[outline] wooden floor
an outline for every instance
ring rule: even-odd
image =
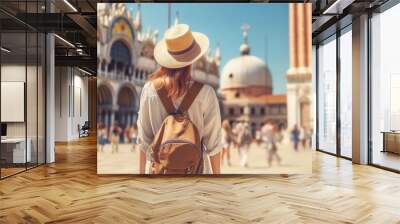
[[[320,153],[314,153],[313,175],[276,175],[233,175],[221,177],[205,177],[181,178],[175,177],[163,178],[128,176],[97,176],[96,171],[96,143],[93,137],[78,142],[57,146],[56,163],[40,167],[0,181],[0,223],[184,223],[386,223],[400,223],[400,175],[372,167],[353,165],[348,161]]]
[[[373,155],[373,163],[379,165],[386,167],[388,167],[396,170],[400,170],[400,155],[398,154],[393,153],[389,152],[383,152],[376,150]]]

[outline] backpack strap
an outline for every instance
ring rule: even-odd
[[[178,111],[182,113],[187,112],[191,105],[202,88],[203,86],[203,84],[198,82],[194,82],[189,88],[180,105]]]
[[[172,114],[175,113],[176,110],[171,99],[168,97],[168,93],[165,87],[163,80],[159,78],[152,81],[155,89],[156,89],[158,95],[164,107],[168,114]]]

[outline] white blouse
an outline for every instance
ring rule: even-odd
[[[212,174],[212,171],[209,156],[212,156],[220,152],[223,146],[221,140],[221,120],[218,100],[214,89],[208,85],[205,84],[193,102],[188,110],[188,116],[198,129],[200,136],[206,149],[204,156],[204,174]],[[168,115],[162,103],[157,94],[152,82],[147,82],[144,86],[141,94],[139,112],[137,126],[138,124],[138,143],[141,150],[146,153],[147,161],[151,160],[151,151],[149,146],[152,142],[156,134],[161,126],[164,119]],[[175,108],[178,108],[184,96],[180,96],[174,103]],[[149,161],[146,170],[149,171]]]

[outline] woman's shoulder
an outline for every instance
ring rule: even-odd
[[[204,96],[202,97],[208,97],[206,96],[210,97],[211,96],[212,98],[212,95],[215,95],[215,91],[211,86],[207,84],[203,84],[203,86],[199,94],[200,95]]]
[[[152,81],[147,81],[144,85],[142,91],[148,91],[152,89],[153,89],[153,85]]]
[[[156,91],[154,87],[152,82],[151,81],[147,81],[143,87],[142,90],[142,97],[155,97],[157,92]]]

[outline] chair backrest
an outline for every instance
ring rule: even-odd
[[[85,121],[84,126],[83,124],[82,128],[90,128],[90,122],[89,121]]]

